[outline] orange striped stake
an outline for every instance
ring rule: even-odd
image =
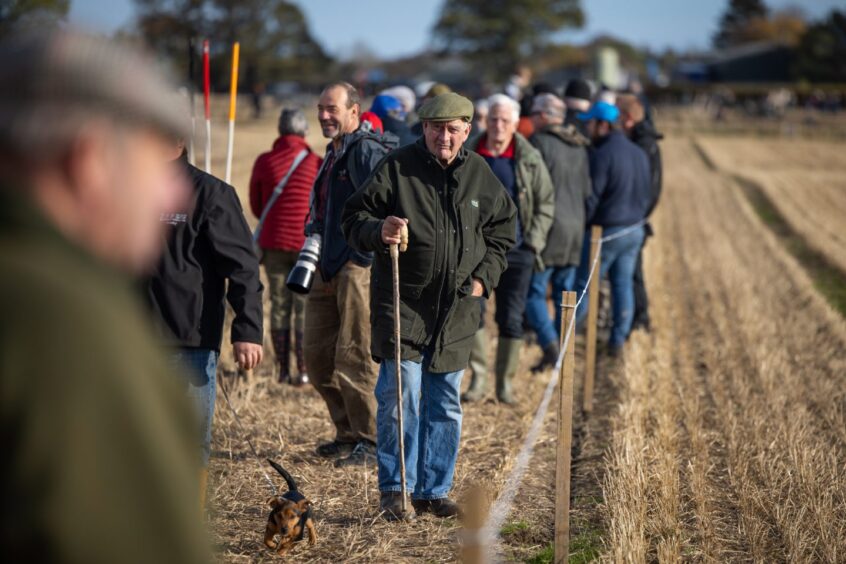
[[[238,42],[235,42],[233,48],[230,96],[229,121],[229,129],[227,155],[225,174],[225,180],[227,184],[231,184],[231,174],[234,143],[234,127],[236,115],[236,108],[238,84],[238,67],[240,46]]]

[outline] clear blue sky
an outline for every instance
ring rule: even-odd
[[[293,0],[303,9],[313,33],[330,53],[342,57],[356,43],[365,43],[381,57],[391,58],[416,52],[428,45],[430,32],[442,4],[442,0],[356,0]],[[729,0],[582,0],[587,16],[585,29],[563,34],[564,41],[580,43],[600,33],[610,33],[635,44],[661,50],[668,46],[680,50],[691,48],[707,48],[720,16]],[[70,21],[76,25],[102,32],[111,32],[134,21],[134,5],[132,0],[71,0]],[[771,10],[798,4],[812,18],[819,18],[835,7],[843,8],[844,0],[766,0]]]

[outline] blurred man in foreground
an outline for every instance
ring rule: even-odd
[[[188,191],[184,180],[167,160],[175,139],[187,134],[180,102],[147,60],[112,42],[67,32],[5,39],[0,46],[0,277],[0,359],[0,427],[4,448],[2,468],[2,551],[6,561],[113,563],[118,562],[210,562],[200,516],[197,481],[196,424],[187,399],[155,343],[129,278],[152,265],[161,249],[162,216],[181,206]]]

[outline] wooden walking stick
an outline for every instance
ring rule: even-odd
[[[393,288],[394,329],[395,349],[395,370],[397,394],[397,406],[398,442],[400,465],[401,493],[402,497],[401,506],[404,515],[407,510],[407,499],[406,472],[404,448],[403,400],[401,361],[401,339],[400,304],[399,263],[398,265],[399,252],[407,250],[408,236],[407,228],[403,226],[400,245],[390,244],[390,254],[392,262]]]

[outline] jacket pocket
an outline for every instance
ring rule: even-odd
[[[456,281],[460,286],[466,284],[469,278],[481,262],[485,255],[486,247],[482,230],[479,208],[473,204],[471,199],[470,203],[465,203],[459,206],[459,215],[461,223],[461,245],[459,249],[459,260],[456,275]]]
[[[443,343],[445,347],[455,344],[468,339],[473,336],[478,329],[480,324],[481,310],[481,303],[484,298],[469,296],[459,298],[451,315],[444,328],[444,334]]]
[[[425,325],[421,314],[417,309],[423,306],[419,301],[423,286],[400,285],[400,332],[401,342],[413,345],[419,345],[425,341]],[[393,286],[389,280],[387,285],[380,279],[373,287],[371,303],[371,323],[375,331],[380,338],[393,344],[395,331],[394,320]]]

